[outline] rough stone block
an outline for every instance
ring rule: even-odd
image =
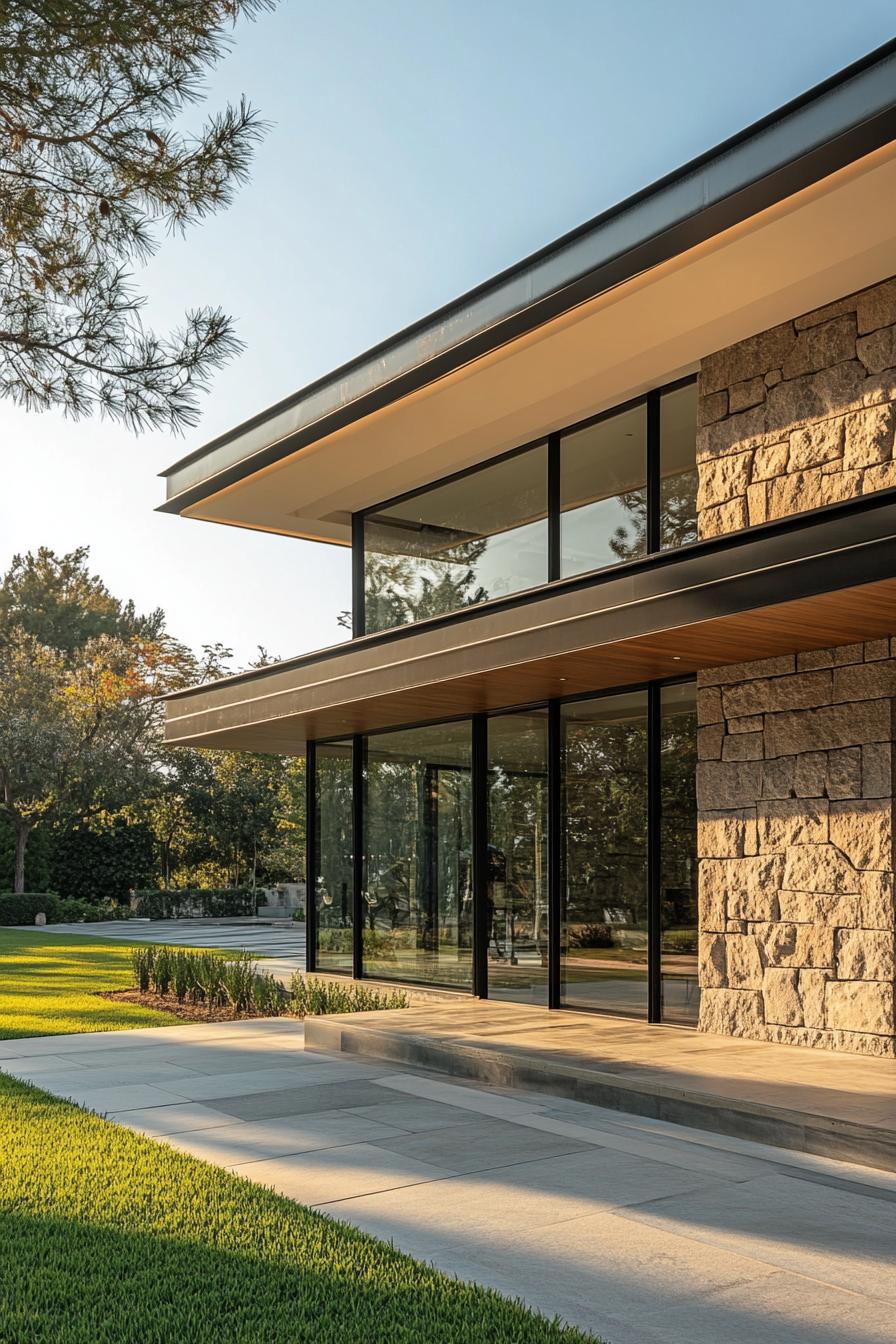
[[[868,467],[862,474],[862,488],[861,493],[866,495],[881,490],[893,488],[896,484],[896,461]]]
[[[787,654],[747,662],[743,662],[710,669],[702,669],[698,674],[698,686],[722,686],[755,678],[783,676],[796,670],[796,654]],[[860,651],[859,660],[862,656]]]
[[[697,798],[699,807],[709,807],[716,811],[731,808],[738,809],[751,806],[760,795],[760,787],[762,775],[762,763],[758,761],[737,762],[733,761],[708,761],[697,764]]]
[[[736,413],[760,404],[765,401],[766,387],[764,377],[757,376],[732,385],[729,389],[729,409],[731,413]]]
[[[896,278],[891,278],[858,294],[856,299],[857,325],[858,332],[863,334],[896,323]]]
[[[743,733],[749,733],[761,731],[763,727],[763,716],[760,714],[741,717],[730,718],[727,722],[727,731],[732,734]]]
[[[795,1026],[803,1026],[803,1006],[798,990],[798,971],[794,969],[767,968],[765,972],[763,983],[764,1017],[767,1023]]]
[[[724,737],[724,725],[720,723],[716,723],[697,728],[697,751],[699,760],[717,760],[721,758],[722,744]]]
[[[698,426],[704,426],[715,422],[725,417],[728,412],[728,396],[727,389],[707,395],[700,396],[698,400]]]
[[[891,798],[893,793],[892,749],[889,743],[875,743],[862,747],[862,783],[861,794],[863,798]]]
[[[888,802],[877,800],[849,800],[831,802],[829,810],[829,830],[831,843],[837,846],[856,869],[892,870],[893,864],[892,809]]]
[[[875,640],[866,641],[864,645],[864,660],[867,662],[875,661],[888,658],[890,656],[889,649],[889,639],[884,638]]]
[[[893,1037],[844,1031],[827,1032],[829,1039],[828,1048],[834,1051],[862,1054],[866,1056],[891,1059],[896,1058],[896,1041]]]
[[[835,750],[827,753],[827,765],[825,779],[825,791],[828,798],[838,800],[860,797],[861,793],[862,765],[862,749],[855,747]]]
[[[894,898],[894,876],[892,872],[867,871],[860,874],[860,899],[861,919],[857,922],[866,929],[882,929],[892,931],[896,928],[896,898]]]
[[[722,744],[722,759],[728,761],[737,761],[760,760],[763,756],[763,732],[733,734],[725,737]]]
[[[718,506],[704,509],[698,516],[698,528],[701,538],[707,539],[740,530],[748,526],[748,518],[745,498],[737,498]]]
[[[825,1010],[826,1024],[830,1029],[892,1035],[896,1026],[894,1019],[894,993],[892,984],[867,981],[829,981],[826,987],[825,1000]]]
[[[863,469],[869,466],[887,462],[892,458],[896,425],[896,408],[891,403],[867,408],[845,417],[844,458],[844,467]]]
[[[726,955],[727,937],[720,933],[701,934],[699,940],[699,970],[701,987],[718,988],[727,988],[727,964]]]
[[[757,852],[757,826],[755,814],[751,809],[741,811],[703,811],[698,814],[697,829],[697,851],[700,858],[720,858],[754,856]]]
[[[873,333],[859,338],[857,342],[856,352],[859,358],[870,373],[880,373],[896,365],[896,327],[891,326],[886,328],[881,328]]]
[[[893,980],[896,973],[894,962],[894,940],[892,932],[886,931],[850,928],[839,930],[836,936],[836,973],[839,980],[872,981]]]
[[[798,798],[759,802],[757,808],[758,845],[760,854],[783,854],[788,847],[826,843],[828,839],[828,804],[826,800]]]
[[[822,894],[815,896],[816,908],[816,922],[829,928],[858,927],[862,925],[862,897],[858,895],[832,895]]]
[[[767,966],[791,965],[796,951],[799,927],[796,923],[779,921],[771,923],[757,923],[750,926],[760,945],[763,963]]]
[[[758,940],[750,934],[744,935],[725,935],[728,986],[735,989],[754,989],[762,987],[764,971]]]
[[[857,306],[857,295],[851,295],[814,310],[795,319],[794,326],[798,331],[827,322],[845,313],[855,313]]]
[[[766,374],[764,379],[766,387],[769,388],[777,385],[783,378],[783,372],[779,369],[773,369]]]
[[[780,758],[794,760],[794,770],[793,779],[794,791],[798,798],[822,798],[825,794],[828,754],[822,751],[804,753],[795,758]]]
[[[699,481],[697,507],[700,512],[712,506],[723,504],[745,494],[747,488],[750,483],[750,472],[753,455],[749,452],[730,454],[702,464],[699,470]]]
[[[857,329],[855,316],[848,312],[826,323],[803,329],[783,364],[782,369],[784,379],[791,379],[800,375],[828,369],[845,361],[853,359],[855,354]]]
[[[746,501],[749,525],[756,526],[768,521],[767,491],[765,481],[748,485],[746,492]]]
[[[765,799],[790,798],[794,792],[795,764],[797,758],[785,756],[772,760],[766,761],[763,768],[761,797]]]
[[[830,972],[826,970],[804,968],[799,971],[798,988],[802,1006],[803,1018],[806,1027],[820,1029],[825,1027],[825,988],[830,978]]]
[[[763,1004],[761,990],[706,989],[701,993],[699,1029],[708,1033],[733,1036],[760,1036],[764,1027]]]
[[[818,467],[779,476],[766,483],[766,503],[768,519],[773,520],[820,507],[828,503],[829,477]]]
[[[796,343],[796,334],[792,322],[786,322],[706,357],[702,360],[699,379],[700,391],[704,395],[766,373],[770,369],[781,367]]]
[[[722,697],[726,718],[816,707],[830,703],[832,691],[832,671],[821,670],[786,677],[754,680],[725,688]]]
[[[823,747],[831,749],[889,740],[890,720],[888,701],[880,700],[857,704],[839,704],[816,709],[770,714],[766,716],[766,756],[796,755]]]
[[[868,700],[896,696],[896,660],[887,659],[883,661],[861,663],[834,669],[832,697],[834,702]]]
[[[697,725],[721,724],[725,718],[722,707],[721,691],[711,687],[699,687],[697,694]]]
[[[765,408],[758,406],[698,429],[695,438],[696,459],[701,472],[710,460],[718,460],[728,455],[748,452],[771,441],[766,433]],[[784,436],[779,430],[773,437],[776,442]],[[860,365],[863,374],[865,369]]]
[[[790,436],[790,447],[788,465],[789,471],[801,471],[840,459],[843,455],[844,447],[844,417],[837,417],[832,419],[815,423],[794,431]]]
[[[862,405],[868,407],[893,402],[896,398],[896,370],[888,369],[879,374],[870,375],[865,379],[862,390]]]
[[[784,473],[787,469],[790,447],[789,440],[779,443],[757,447],[754,454],[752,473],[752,478],[754,482],[767,480]]]
[[[780,887],[783,870],[783,859],[777,856],[751,856],[741,858],[718,860],[702,860],[699,867],[699,884],[701,908],[701,927],[711,928],[702,918],[704,902],[714,917],[720,905],[724,901],[726,918],[771,922],[777,919],[778,906],[777,893]],[[719,929],[725,927],[721,920],[714,919],[714,926]]]
[[[864,402],[866,370],[859,360],[850,360],[816,372],[785,380],[769,391],[765,408],[765,433],[768,441],[803,425],[860,409]],[[749,416],[756,412],[744,412]]]
[[[781,886],[789,891],[799,891],[833,895],[847,895],[861,893],[860,877],[843,853],[832,844],[811,844],[791,847],[786,851],[783,876]]]

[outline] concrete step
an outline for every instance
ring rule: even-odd
[[[548,1059],[536,1053],[502,1050],[499,1045],[469,1044],[409,1033],[388,1022],[403,1015],[401,1011],[306,1018],[305,1048],[400,1064],[492,1086],[537,1092],[788,1149],[896,1172],[896,1135],[891,1128],[845,1119],[839,1116],[779,1106],[759,1100],[725,1093],[722,1086],[717,1093],[675,1087],[656,1079],[628,1078],[601,1068]]]

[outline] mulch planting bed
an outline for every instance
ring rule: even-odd
[[[212,1007],[205,1003],[179,1002],[173,994],[164,996],[132,988],[99,992],[99,997],[138,1005],[149,1008],[165,1011],[185,1020],[200,1022],[219,1022],[256,1018],[264,1016],[256,1011],[238,1012],[229,1006]]]

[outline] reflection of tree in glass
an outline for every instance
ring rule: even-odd
[[[691,471],[664,478],[661,483],[660,543],[662,549],[672,549],[695,540],[697,536],[696,509],[697,472]],[[609,544],[614,555],[620,560],[628,560],[647,554],[647,493],[645,488],[619,496],[619,503],[629,516],[629,521],[615,528]]]
[[[640,719],[632,723],[567,724],[565,757],[566,885],[567,896],[566,925],[605,923],[607,907],[626,909],[629,924],[646,924],[646,725]]]
[[[487,599],[490,593],[477,582],[477,565],[487,549],[487,538],[455,545],[442,558],[398,556],[377,552],[365,554],[365,623],[368,630],[380,630],[411,623],[433,616],[445,614]]]

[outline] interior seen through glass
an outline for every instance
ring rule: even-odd
[[[466,721],[379,734],[365,739],[364,841],[365,867],[362,895],[364,969],[369,976],[470,987],[472,980],[472,835],[471,724]]]
[[[488,723],[488,852],[487,875],[488,997],[547,1004],[548,952],[548,845],[547,709],[492,717]]]
[[[472,723],[466,720],[375,734],[359,741],[363,783],[363,876],[359,897],[364,975],[472,989],[474,924]],[[561,1002],[570,1007],[644,1018],[648,1009],[648,690],[605,693],[560,706],[560,794],[561,807],[560,966]],[[549,991],[548,710],[542,707],[490,716],[487,721],[485,904],[485,952],[489,997],[545,1005]],[[659,687],[659,873],[660,984],[663,1020],[689,1025],[698,1018],[695,683]],[[352,742],[319,744],[316,750],[313,892],[317,924],[317,965],[321,969],[352,973],[354,852],[352,833]]]
[[[536,587],[550,580],[580,574],[643,556],[648,550],[648,411],[644,401],[558,435],[559,473],[559,571],[549,575],[548,471],[550,449],[544,442],[424,488],[396,502],[374,509],[363,516],[364,626],[367,632],[386,630]],[[663,550],[696,540],[696,385],[690,383],[659,395],[659,539]]]

